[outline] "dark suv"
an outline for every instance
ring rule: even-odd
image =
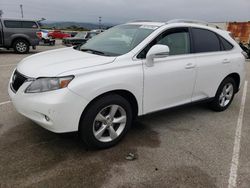
[[[38,33],[40,29],[39,25],[36,21],[32,20],[17,19],[13,19],[1,18],[0,21],[0,47],[3,47],[7,49],[13,48],[16,53],[28,53],[31,45],[35,50],[36,45],[39,45],[39,40]]]

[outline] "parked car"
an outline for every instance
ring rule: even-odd
[[[74,37],[72,37],[66,38],[62,40],[62,44],[66,46],[74,46],[86,43],[86,41],[99,34],[103,31],[99,30],[91,30],[93,31],[85,32],[80,32]]]
[[[42,29],[41,31],[40,29],[40,34],[41,32],[40,36],[41,40],[44,44],[55,45],[55,39],[52,39],[52,38],[48,36],[49,32],[50,31]]]
[[[72,32],[70,32],[71,37],[75,37],[78,33],[79,32],[74,31]]]
[[[85,37],[87,40],[88,40],[99,34],[103,32],[105,30],[101,30],[97,29],[99,30],[92,30],[88,32],[87,33]]]
[[[80,32],[76,34],[75,37],[64,38],[62,41],[62,44],[66,46],[74,46],[85,43],[87,40],[85,37],[86,37],[86,33],[88,32]]]
[[[38,35],[37,35],[40,29],[38,24],[36,21],[32,20],[16,19],[0,18],[0,47],[5,47],[3,48],[9,49],[13,48],[16,53],[28,53],[30,49],[30,46],[32,46],[34,50],[36,46],[39,45],[39,39]]]
[[[65,33],[59,30],[55,30],[50,32],[49,32],[48,36],[54,39],[61,39],[69,37],[71,37],[71,35],[67,33]]]
[[[134,22],[116,26],[93,38],[77,48],[65,48],[44,52],[24,59],[17,67],[10,79],[8,92],[12,101],[18,112],[29,118],[48,130],[59,133],[77,131],[82,139],[84,144],[93,148],[107,148],[116,144],[123,138],[130,128],[135,117],[180,105],[200,101],[207,101],[214,111],[224,111],[229,107],[235,95],[244,83],[245,73],[245,60],[240,47],[229,35],[227,31],[188,21],[172,21],[167,23],[149,22]]]

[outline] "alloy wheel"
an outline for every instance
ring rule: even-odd
[[[123,107],[114,104],[106,107],[101,110],[96,116],[93,123],[93,132],[96,139],[101,142],[110,142],[114,140],[121,135],[126,125],[127,120],[127,116],[126,112]]]
[[[219,103],[221,107],[224,107],[228,105],[232,99],[233,97],[234,92],[234,88],[232,83],[227,83],[229,84],[226,84],[223,88],[221,93],[219,97]]]

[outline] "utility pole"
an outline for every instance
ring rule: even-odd
[[[1,18],[3,14],[3,10],[0,10],[0,18]]]
[[[99,20],[99,29],[101,29],[102,17],[100,15]]]
[[[24,17],[23,14],[23,6],[24,5],[20,4],[21,14],[22,19]]]

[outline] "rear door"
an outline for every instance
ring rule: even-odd
[[[230,54],[228,51],[230,49],[225,49],[225,46],[223,46],[222,40],[219,35],[209,30],[201,28],[193,28],[191,29],[196,64],[197,66],[197,74],[196,83],[192,99],[192,101],[196,101],[202,99],[214,97],[219,86],[221,82],[230,72],[230,67],[231,61]]]

